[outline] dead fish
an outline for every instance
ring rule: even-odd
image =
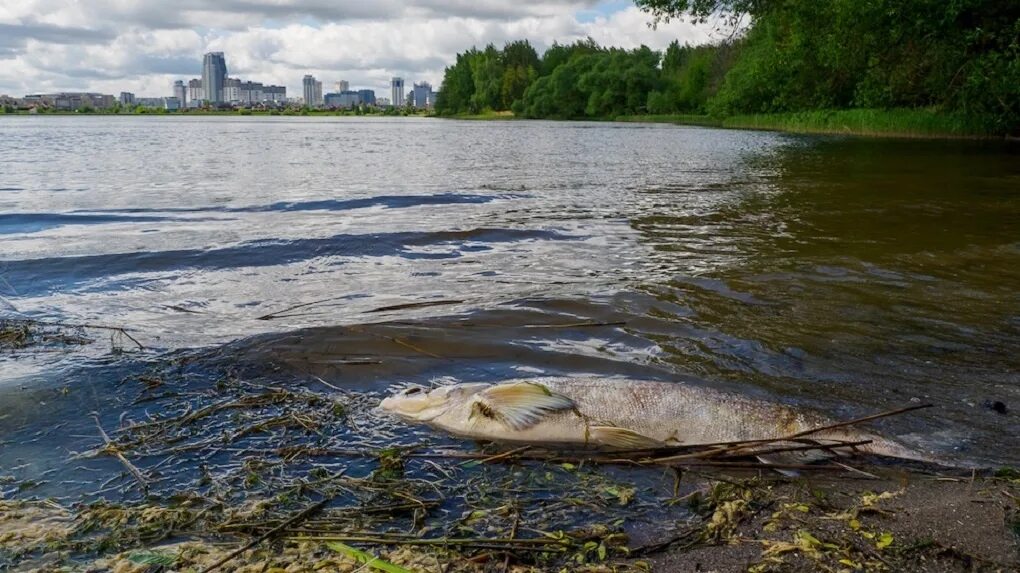
[[[407,388],[383,400],[380,408],[409,421],[423,423],[462,437],[495,441],[619,450],[702,445],[751,440],[779,439],[834,423],[831,419],[813,412],[736,394],[682,383],[606,378],[570,378],[513,380],[497,384],[464,383],[441,386],[430,390],[418,387]],[[857,447],[860,451],[890,457],[927,461],[935,460],[887,438],[847,427],[813,433],[808,437],[818,443],[871,441]],[[801,452],[793,459],[789,456],[762,457],[764,461],[783,463],[813,461]]]

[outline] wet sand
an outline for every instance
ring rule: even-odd
[[[631,533],[628,547],[641,556],[586,564],[556,562],[547,564],[517,564],[483,552],[461,553],[434,547],[367,546],[372,554],[413,571],[443,572],[454,571],[659,571],[663,572],[882,571],[952,572],[975,571],[1014,571],[1020,568],[1020,479],[936,477],[886,471],[880,479],[820,478],[779,479],[714,476],[724,481],[695,480],[701,492],[726,490],[699,519],[683,522],[650,524]],[[150,571],[161,558],[178,571],[200,571],[242,545],[241,539],[207,534],[180,535],[154,544],[141,543],[96,557],[75,556],[70,541],[84,518],[54,504],[31,502],[0,502],[0,563],[24,551],[24,558],[7,561],[13,571],[54,571],[69,565],[80,571],[110,570],[124,573]],[[244,573],[262,571],[356,571],[360,564],[318,542],[270,541],[228,562],[221,570]],[[157,516],[159,509],[151,507],[142,512]]]

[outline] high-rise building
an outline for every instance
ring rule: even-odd
[[[186,88],[182,80],[176,80],[173,85],[173,97],[177,99],[180,106],[183,107],[185,103],[186,99]]]
[[[361,103],[366,105],[375,106],[376,104],[376,98],[375,91],[370,89],[363,89],[357,91]]]
[[[414,107],[423,109],[432,107],[434,103],[432,87],[428,82],[422,82],[420,83],[414,83],[412,91],[413,97],[413,105]]]
[[[222,101],[229,103],[241,102],[241,92],[242,80],[235,78],[226,78],[224,85]]]
[[[403,78],[397,77],[393,77],[391,80],[391,100],[394,106],[401,106],[405,100],[404,91],[404,82]]]
[[[334,93],[340,93],[345,92],[350,90],[350,85],[348,81],[344,80],[340,80],[335,82],[334,87]]]
[[[130,106],[134,105],[135,101],[135,95],[130,92],[121,92],[119,96],[119,103],[123,106]]]
[[[202,83],[204,91],[205,99],[211,103],[216,104],[224,102],[224,91],[227,75],[227,69],[223,52],[211,52],[204,55],[202,74]]]
[[[309,107],[317,107],[323,104],[322,89],[322,82],[317,80],[311,75],[305,75],[303,79],[303,93],[305,105]]]
[[[262,101],[266,102],[283,103],[287,101],[286,92],[286,88],[282,86],[274,86],[264,85],[262,88]]]
[[[202,79],[190,79],[187,85],[187,99],[186,99],[188,107],[199,107],[205,98],[202,82]]]

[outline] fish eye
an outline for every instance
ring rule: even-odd
[[[407,390],[406,390],[404,394],[406,395],[410,395],[418,393],[422,391],[421,388],[411,388]]]

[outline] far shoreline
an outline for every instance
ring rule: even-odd
[[[82,113],[74,111],[50,111],[34,114],[23,111],[4,114],[0,113],[0,117],[50,116],[61,117],[135,117],[142,116],[165,117],[326,117],[363,118],[395,118],[408,117],[473,121],[549,121],[568,122],[585,121],[615,123],[645,123],[801,134],[838,135],[861,137],[926,140],[1019,141],[1020,136],[989,133],[968,124],[964,118],[921,109],[851,109],[847,110],[823,110],[802,112],[738,115],[722,118],[698,114],[647,114],[597,118],[522,118],[509,111],[491,111],[473,114],[438,115],[422,111],[403,113],[360,113],[332,110],[310,110],[283,112],[255,111],[211,111],[119,113],[103,112]]]
[[[1013,141],[1016,137],[985,132],[968,125],[963,118],[925,110],[905,109],[880,110],[866,109],[853,109],[767,114],[739,115],[722,118],[696,114],[640,115],[619,116],[612,118],[534,118],[540,121],[601,121],[615,123],[649,123],[804,134],[837,135],[884,138],[938,140],[958,140]],[[475,121],[527,121],[532,118],[518,118],[511,112],[489,112],[434,117]]]

